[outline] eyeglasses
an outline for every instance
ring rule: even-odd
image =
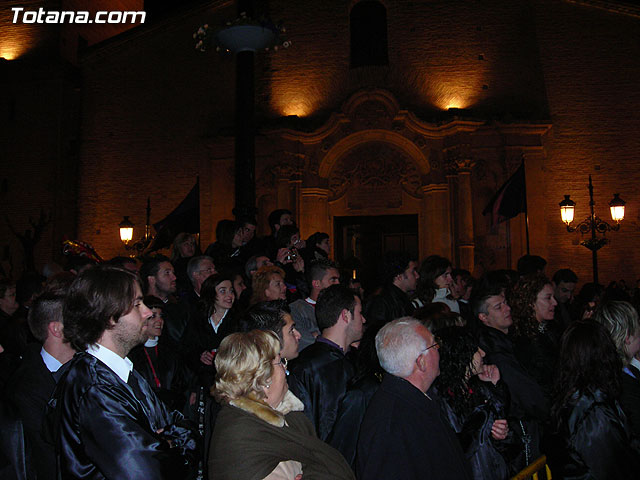
[[[285,370],[287,369],[288,361],[286,358],[282,358],[282,356],[279,362],[273,362],[273,365],[282,365]]]
[[[202,273],[204,272],[212,275],[216,273],[216,272],[215,268],[210,267],[205,269],[199,270],[198,269],[197,273]]]
[[[436,340],[432,345],[427,347],[421,351],[416,359],[416,360],[430,349],[434,348],[437,350],[439,350],[440,346],[440,344],[438,340]]]

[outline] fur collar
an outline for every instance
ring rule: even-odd
[[[304,407],[301,401],[288,390],[283,400],[276,410],[267,405],[264,401],[249,397],[242,397],[230,400],[229,404],[246,412],[254,415],[273,426],[280,427],[286,426],[285,415],[293,411],[303,411]]]

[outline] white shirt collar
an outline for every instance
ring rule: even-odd
[[[316,303],[317,302],[309,297],[308,297],[304,300],[308,303],[312,305],[315,305]]]
[[[128,377],[133,368],[133,364],[127,357],[123,358],[109,349],[99,344],[94,344],[87,347],[87,352],[102,362],[121,378],[123,382],[127,383]]]
[[[226,310],[221,319],[219,323],[216,326],[213,319],[213,315],[209,318],[209,322],[217,335],[218,331],[219,328],[222,324],[229,310]]]
[[[640,360],[639,360],[634,357],[634,358],[631,359],[630,364],[636,368],[640,370]]]
[[[144,347],[153,347],[157,346],[159,341],[159,337],[155,336],[157,337],[152,337],[147,340],[144,345]]]
[[[56,372],[63,364],[50,354],[42,347],[40,354],[42,358],[45,365],[50,372]]]

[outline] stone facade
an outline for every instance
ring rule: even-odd
[[[531,252],[549,259],[548,273],[570,265],[584,282],[590,279],[590,252],[579,245],[579,234],[568,234],[560,220],[557,203],[568,193],[578,202],[576,220],[588,214],[587,174],[594,174],[597,213],[608,219],[607,204],[615,190],[627,201],[627,220],[600,254],[600,281],[624,276],[631,283],[640,275],[636,245],[640,240],[638,172],[640,122],[633,106],[640,105],[640,46],[636,40],[640,27],[640,9],[610,2],[546,0],[479,2],[425,2],[386,0],[389,65],[349,68],[349,13],[355,2],[270,1],[272,17],[284,21],[291,48],[256,56],[256,174],[260,229],[265,232],[267,213],[278,206],[292,208],[305,236],[317,230],[333,233],[335,216],[418,214],[420,255],[439,253],[476,272],[511,265],[526,251],[523,215],[493,229],[481,213],[488,200],[525,157]],[[152,198],[152,222],[160,219],[179,203],[200,174],[203,245],[212,241],[216,221],[231,217],[234,189],[233,174],[234,62],[232,56],[195,52],[190,35],[204,22],[213,27],[236,15],[232,2],[214,1],[122,34],[90,49],[80,61],[81,83],[77,234],[106,257],[121,253],[116,226],[125,214],[142,227],[147,196]]]

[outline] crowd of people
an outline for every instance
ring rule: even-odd
[[[619,281],[606,287],[586,282],[575,296],[578,277],[567,267],[545,277],[545,260],[529,254],[519,260],[517,270],[495,270],[476,278],[437,254],[420,261],[405,252],[387,251],[379,262],[379,285],[365,292],[359,279],[331,261],[330,235],[318,231],[304,242],[289,210],[276,210],[268,217],[272,235],[257,239],[255,219],[222,220],[216,230],[216,240],[202,253],[194,236],[186,233],[176,236],[171,257],[157,254],[141,258],[117,257],[98,265],[88,258],[71,258],[64,272],[49,268],[46,277],[30,272],[17,282],[0,279],[0,457],[0,477],[10,479],[106,478],[265,479],[507,479],[545,454],[554,478],[589,479],[634,478],[640,466],[640,322],[637,311],[640,295]]]

